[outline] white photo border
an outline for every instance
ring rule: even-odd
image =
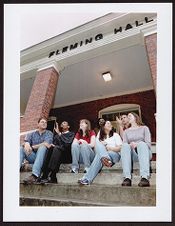
[[[172,218],[172,125],[172,3],[108,3],[97,3],[91,4],[29,4],[4,4],[4,113],[4,123],[3,127],[4,131],[3,170],[3,221],[14,222],[34,222],[38,221],[42,222],[57,222],[61,221],[72,222],[76,221],[120,222],[162,222],[164,221],[171,222]],[[67,10],[88,10],[95,11],[102,10],[106,13],[113,12],[115,8],[117,12],[157,12],[157,107],[157,142],[156,146],[157,152],[156,195],[157,203],[155,207],[23,207],[19,206],[19,169],[18,165],[19,159],[19,145],[20,123],[20,30],[20,15],[38,5],[39,5],[39,12],[46,9],[53,10],[57,9],[58,11],[62,9]]]

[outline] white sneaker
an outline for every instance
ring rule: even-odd
[[[78,174],[78,169],[72,169],[71,172],[72,173]]]

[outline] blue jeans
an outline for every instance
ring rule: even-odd
[[[120,160],[120,153],[118,152],[111,151],[107,151],[107,150],[103,144],[97,139],[96,140],[96,146],[95,144],[96,153],[95,157],[88,171],[83,177],[83,179],[86,179],[91,183],[97,175],[99,171],[103,166],[101,160],[102,156],[103,157],[109,158],[112,162],[114,164]]]
[[[44,160],[47,148],[43,145],[39,147],[36,152],[32,151],[33,152],[29,155],[26,155],[25,151],[23,147],[20,147],[20,167],[21,167],[24,160],[25,159],[31,164],[33,164],[32,170],[32,174],[33,174],[38,177],[40,176],[41,170]]]
[[[124,143],[122,146],[121,153],[121,159],[122,163],[123,173],[124,178],[128,178],[131,179],[131,161],[133,160],[134,162],[139,161],[140,171],[140,176],[146,178],[147,180],[150,176],[150,161],[152,157],[152,155],[151,151],[145,142],[139,142],[137,146],[137,153],[132,149],[128,143]]]
[[[84,164],[85,169],[86,168],[89,168],[91,164],[92,160],[93,161],[95,154],[91,147],[89,145],[85,144],[83,144],[73,143],[71,147],[72,161],[72,169],[76,170],[79,169],[79,165],[80,163]]]

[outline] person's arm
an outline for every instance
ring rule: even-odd
[[[47,147],[48,148],[50,148],[52,146],[53,138],[53,133],[51,131],[47,131],[47,134],[46,134],[44,142],[40,143],[41,144],[33,145],[32,147],[34,150],[39,148],[39,147],[43,145]]]
[[[95,135],[92,135],[91,138],[89,145],[92,149],[93,148],[95,147],[95,138],[96,140]]]
[[[61,135],[61,132],[60,132],[58,123],[56,122],[54,126],[54,128],[55,132],[59,135]]]
[[[77,143],[79,143],[79,137],[80,139],[79,134],[78,132],[77,132],[73,140],[72,144]]]
[[[32,139],[32,133],[28,133],[30,134],[27,134],[24,140],[24,144],[23,145],[26,155],[28,155],[32,153],[31,141]]]
[[[144,139],[146,144],[147,144],[150,149],[151,149],[151,134],[149,128],[146,126],[144,126],[144,135],[145,135]]]
[[[126,129],[123,133],[123,143],[129,143],[127,135],[127,131]]]
[[[119,128],[119,134],[123,140],[123,134],[124,132],[122,123],[121,119],[119,119],[116,115],[116,122]]]
[[[114,147],[110,146],[107,145],[106,148],[108,151],[120,152],[121,149],[121,145],[118,145]]]
[[[116,146],[108,146],[107,144],[106,149],[109,151],[120,152],[122,144],[122,141],[120,136],[116,133],[114,133],[113,137],[114,135],[115,145]]]

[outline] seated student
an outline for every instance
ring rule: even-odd
[[[131,127],[125,130],[123,136],[123,144],[121,150],[121,156],[123,172],[124,180],[122,184],[122,186],[131,186],[131,168],[132,166],[131,161],[139,161],[140,169],[140,173],[141,179],[138,185],[138,186],[143,187],[151,186],[150,185],[149,180],[148,180],[150,176],[150,161],[152,157],[151,148],[151,137],[150,132],[148,127],[143,125],[140,118],[136,113],[132,112],[128,114],[129,123],[131,124]]]
[[[116,115],[116,121],[119,128],[118,130],[119,134],[123,140],[123,134],[124,130],[130,127],[129,120],[126,114],[122,114],[119,119]]]
[[[89,168],[94,158],[95,154],[94,150],[95,142],[95,133],[92,129],[91,131],[91,125],[88,119],[82,119],[81,121],[80,119],[80,124],[78,132],[76,134],[73,142],[72,145],[71,154],[72,152],[72,173],[78,173],[79,168],[79,164],[82,163],[84,164],[84,172],[86,172]]]
[[[113,167],[111,166],[120,160],[120,151],[122,143],[122,141],[119,135],[113,131],[111,122],[110,121],[106,121],[104,126],[100,128],[99,138],[97,135],[95,147],[96,153],[95,157],[88,171],[83,177],[82,179],[78,180],[79,183],[83,185],[87,185],[91,183],[97,175],[99,171],[103,166],[104,165],[108,167]]]
[[[70,127],[68,122],[67,121],[63,121],[61,124],[61,133],[58,126],[58,123],[56,123],[56,127],[54,128],[57,134],[54,136],[53,147],[51,150],[50,148],[46,154],[46,157],[42,168],[42,172],[41,183],[57,183],[57,179],[56,174],[58,173],[61,163],[70,163],[72,162],[71,149],[71,145],[73,141],[75,135],[73,132],[69,131]]]
[[[25,143],[21,146],[20,151],[20,169],[22,166],[22,164],[25,158],[30,164],[33,164],[32,171],[32,175],[25,179],[23,183],[30,184],[35,183],[39,177],[41,172],[41,168],[43,164],[46,151],[51,145],[53,141],[53,134],[50,130],[46,130],[47,126],[47,120],[43,117],[38,120],[38,129],[35,131],[29,134],[25,137]]]
[[[98,126],[94,128],[94,129],[96,136],[99,132],[102,125],[103,126],[105,124],[105,120],[102,118],[98,118],[97,125]]]

